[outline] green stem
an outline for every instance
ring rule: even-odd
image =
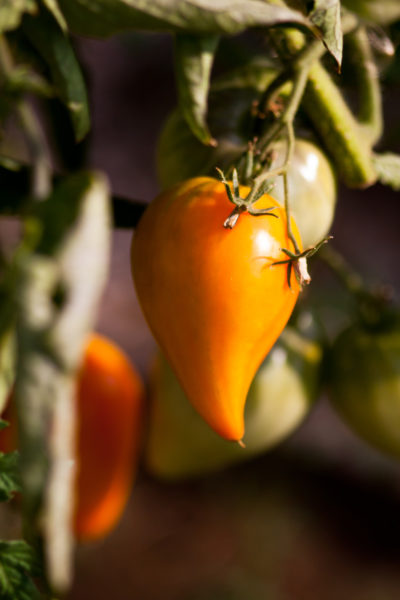
[[[382,134],[383,125],[382,108],[382,100],[381,91],[379,83],[379,72],[375,62],[365,27],[360,27],[347,37],[349,56],[354,64],[360,95],[360,108],[358,118],[360,123],[363,127],[365,135],[373,146],[378,141]]]
[[[301,101],[306,86],[309,67],[308,61],[306,62],[300,62],[298,69],[295,69],[295,75],[293,81],[293,86],[291,95],[284,110],[279,118],[271,126],[257,144],[260,150],[260,160],[264,162],[270,144],[281,132],[285,127],[289,135],[289,143],[293,137],[294,140],[293,125],[293,121]],[[254,178],[252,188],[246,200],[250,206],[257,196],[259,191],[266,181],[274,177],[285,173],[289,164],[293,147],[293,143],[288,144],[287,156],[283,165],[271,171],[263,171],[261,174]]]
[[[372,289],[366,285],[360,275],[354,271],[340,253],[339,253],[330,246],[325,246],[319,254],[320,258],[326,263],[335,274],[347,290],[352,296],[356,304],[356,310],[361,321],[365,326],[374,328],[384,326],[391,321],[395,313],[392,309],[391,302],[393,295],[393,291],[390,286],[379,286],[374,289]]]
[[[310,70],[308,83],[304,97],[304,107],[315,128],[321,136],[328,151],[335,162],[339,175],[345,184],[351,187],[360,188],[367,187],[375,183],[377,177],[373,163],[371,146],[370,142],[344,100],[339,90],[325,69],[318,63]]]
[[[32,108],[27,102],[20,102],[17,108],[17,114],[26,138],[31,158],[33,162],[31,174],[31,196],[38,200],[42,200],[48,197],[51,191],[51,167],[49,155],[40,122]]]
[[[284,199],[284,203],[286,215],[287,227],[287,233],[289,238],[292,242],[296,254],[300,254],[300,250],[291,228],[291,221],[290,198],[288,186],[288,182],[287,169],[283,174]],[[289,166],[291,158],[293,154],[295,139],[294,131],[292,122],[290,122],[287,129],[288,133],[288,138],[286,158],[285,162]]]
[[[320,252],[319,256],[331,269],[349,292],[353,295],[358,297],[367,293],[366,287],[360,275],[353,270],[341,254],[330,245],[324,247]]]
[[[284,73],[278,75],[276,79],[272,82],[266,91],[262,100],[264,107],[284,83],[291,79],[293,83],[292,91],[288,101],[281,115],[271,126],[260,140],[258,146],[261,151],[261,161],[265,159],[266,153],[270,144],[281,132],[288,123],[292,123],[296,114],[303,96],[307,82],[308,74],[312,64],[323,54],[325,50],[322,44],[315,39],[309,46],[299,53],[297,57],[293,60]]]

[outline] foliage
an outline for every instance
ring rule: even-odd
[[[31,578],[41,574],[34,553],[28,544],[23,541],[0,541],[0,586],[1,598],[5,600],[41,600],[42,596]]]

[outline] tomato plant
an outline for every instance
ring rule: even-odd
[[[197,410],[217,433],[229,440],[241,440],[244,433],[243,411],[248,388],[259,365],[283,329],[292,311],[299,292],[299,286],[294,276],[287,282],[287,266],[275,263],[287,259],[281,248],[293,248],[287,234],[285,211],[270,197],[265,195],[255,203],[256,210],[271,210],[270,214],[255,216],[243,213],[232,231],[222,226],[231,213],[231,207],[223,184],[210,178],[194,178],[176,186],[159,196],[149,207],[142,218],[134,235],[132,247],[133,274],[138,295],[147,319],[189,398]],[[241,188],[241,195],[245,196],[249,189]]]
[[[393,114],[385,133],[381,81],[386,89],[398,76],[398,0],[236,0],[234,4],[196,0],[19,0],[0,7],[0,234],[0,412],[13,384],[21,453],[0,454],[0,500],[6,501],[19,490],[25,537],[35,543],[26,551],[43,563],[39,586],[49,598],[66,595],[71,586],[74,558],[70,515],[76,496],[72,474],[65,466],[74,452],[76,388],[88,335],[105,314],[121,336],[129,337],[129,347],[145,367],[149,337],[137,328],[131,336],[126,325],[135,317],[135,307],[124,315],[114,308],[126,294],[114,281],[120,274],[134,300],[130,272],[122,274],[127,256],[110,259],[113,227],[133,231],[132,270],[145,318],[192,406],[181,407],[198,420],[199,434],[189,435],[191,418],[184,432],[175,404],[154,400],[147,462],[167,471],[201,467],[178,460],[178,436],[187,450],[190,442],[205,455],[218,443],[209,464],[217,467],[243,451],[229,441],[246,441],[248,454],[273,445],[299,423],[313,397],[298,379],[304,357],[298,331],[285,335],[298,340],[299,370],[290,361],[278,367],[273,345],[285,327],[304,283],[310,283],[307,261],[315,254],[329,263],[325,245],[336,211],[336,184],[357,190],[351,214],[362,191],[378,182],[400,190],[400,158],[396,151],[397,126]],[[132,444],[138,437],[138,408],[128,400],[128,386],[142,394],[126,364],[98,339],[80,381],[81,395],[99,399],[82,407],[78,454],[87,457],[79,469],[76,533],[80,538],[101,536],[116,521],[126,499],[137,456]],[[369,392],[364,418],[375,411],[374,425],[359,427],[360,434],[383,447],[386,408],[395,411],[396,394],[385,393],[385,411],[380,412],[383,384],[397,373],[397,348],[382,330],[362,334],[349,310],[345,314],[357,341],[352,355],[365,362],[363,347],[376,357],[369,374],[370,389],[362,391],[360,365],[345,371],[352,341],[343,333],[326,363],[339,373],[334,401],[348,415],[355,398]],[[40,595],[32,580],[27,593],[26,577],[37,572],[4,540],[0,540],[0,595],[7,600]],[[123,76],[107,50],[98,71],[113,71],[112,83],[91,73],[92,48],[86,38],[105,38],[124,32],[121,48],[136,67]],[[116,410],[108,411],[110,374],[105,382],[97,371],[108,359],[121,379]],[[261,364],[263,386],[277,390],[259,413],[257,382],[250,390],[247,424],[244,432],[244,411],[251,383]],[[177,102],[156,144],[155,134],[175,96],[162,93],[171,89],[167,61],[172,50]],[[107,102],[112,104],[107,127],[127,112],[126,120],[116,136],[107,137],[101,122]],[[358,219],[346,245],[357,261],[365,232]],[[309,268],[316,282],[299,300],[310,307],[322,289],[319,269]],[[146,199],[156,193],[149,156],[155,149],[159,179],[163,192],[146,208]],[[165,33],[174,41],[162,57],[152,44],[157,39],[142,32]],[[292,385],[293,395],[277,406],[281,387]],[[119,138],[110,160],[99,158],[98,148],[108,149]],[[357,274],[347,287],[360,304]],[[363,206],[364,218],[382,217],[386,210],[374,206],[370,216]],[[129,173],[112,170],[129,156]],[[326,324],[327,339],[336,335],[334,319]],[[176,445],[165,445],[169,429],[175,431]],[[95,428],[86,430],[86,421],[99,423],[101,444]],[[95,108],[94,135],[89,137],[92,104]],[[91,168],[103,164],[114,189],[102,172]],[[385,235],[373,248],[389,247]],[[138,181],[139,173],[147,181],[144,188]],[[160,369],[160,379],[173,377]],[[131,143],[139,147],[133,160]],[[86,67],[92,87],[86,88]],[[119,231],[115,251],[124,235]],[[368,252],[373,244],[366,233]],[[396,438],[394,425],[388,438]]]
[[[75,451],[72,458],[76,468],[74,522],[73,528],[75,536],[81,541],[87,541],[104,537],[118,522],[129,496],[136,466],[142,429],[143,407],[143,385],[140,377],[123,352],[110,340],[97,334],[92,334],[86,347],[83,363],[80,372],[76,397],[77,427]],[[11,400],[2,418],[10,421],[10,426],[0,433],[0,450],[7,453],[18,447],[15,406]]]

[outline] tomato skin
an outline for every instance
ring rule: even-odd
[[[398,322],[394,327],[380,331],[370,331],[359,325],[354,325],[342,333],[334,343],[330,357],[330,399],[334,407],[349,427],[362,438],[376,448],[396,458],[400,458],[400,326]]]
[[[156,198],[146,210],[133,237],[132,250],[132,263],[134,282],[146,319],[193,406],[219,435],[230,440],[241,440],[244,432],[243,410],[248,389],[258,367],[284,327],[294,307],[299,291],[299,286],[293,275],[290,288],[287,281],[287,265],[275,265],[271,263],[287,258],[281,248],[293,248],[286,231],[286,214],[280,205],[274,211],[279,218],[242,214],[233,230],[224,229],[223,224],[232,209],[223,184],[210,178],[195,178],[179,184]],[[266,194],[255,204],[256,208],[267,208],[278,204]],[[296,225],[293,221],[294,232],[301,245]],[[241,187],[242,198],[250,189]]]
[[[157,356],[150,383],[150,410],[148,431],[145,444],[144,457],[148,469],[153,475],[170,480],[214,472],[228,465],[244,461],[273,447],[290,435],[299,425],[309,412],[316,399],[319,388],[319,371],[322,354],[319,344],[315,341],[307,339],[288,326],[261,365],[251,385],[247,398],[245,412],[246,433],[244,437],[245,449],[222,439],[207,426],[189,403],[172,370],[161,354]]]
[[[109,340],[97,334],[92,334],[87,345],[77,387],[77,407],[76,464],[75,505],[73,529],[76,538],[80,541],[94,540],[105,536],[117,523],[124,509],[131,489],[137,461],[141,429],[143,387],[141,379],[127,358],[119,348]],[[9,403],[3,418],[10,421],[10,426],[0,433],[0,450],[8,452],[17,447],[16,415],[13,410],[13,404]]]

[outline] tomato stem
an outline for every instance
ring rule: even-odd
[[[347,290],[354,298],[359,316],[364,325],[375,327],[383,324],[391,313],[389,304],[393,296],[393,291],[391,287],[386,285],[379,285],[375,289],[371,289],[363,280],[361,276],[351,267],[340,253],[332,247],[327,247],[320,253],[320,257],[329,267],[338,278]]]

